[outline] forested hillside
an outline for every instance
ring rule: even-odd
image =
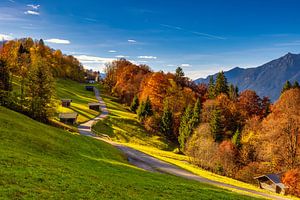
[[[251,183],[255,183],[253,178],[262,174],[287,172],[282,178],[283,182],[290,187],[290,192],[296,194],[299,187],[294,181],[298,176],[291,178],[290,173],[298,174],[297,170],[300,165],[300,146],[298,141],[300,126],[300,106],[300,89],[297,83],[292,85],[288,81],[282,89],[282,93],[280,98],[273,106],[268,97],[261,97],[251,90],[239,91],[238,87],[228,83],[226,76],[223,72],[218,73],[215,80],[211,78],[209,84],[197,84],[185,77],[182,69],[178,67],[175,73],[154,72],[147,66],[133,64],[126,60],[118,60],[107,66],[106,71],[107,75],[104,82],[108,90],[122,102],[128,105],[133,113],[136,113],[141,124],[152,134],[161,134],[178,146],[178,151],[192,157],[192,162],[200,167],[216,173]]]
[[[30,38],[21,39],[5,42],[0,49],[0,89],[1,93],[0,98],[0,104],[28,115],[38,120],[46,122],[51,117],[54,112],[54,108],[53,101],[55,92],[54,89],[54,78],[67,78],[79,81],[84,81],[84,69],[80,62],[75,58],[73,56],[63,55],[60,50],[54,50],[44,44],[43,40],[35,41]],[[12,91],[12,86],[16,78],[18,79],[19,91]]]

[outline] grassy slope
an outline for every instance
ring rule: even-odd
[[[164,143],[162,137],[156,136],[149,136],[140,124],[137,122],[136,115],[131,113],[123,106],[115,102],[115,98],[105,94],[104,89],[101,95],[106,103],[110,113],[110,117],[104,120],[97,123],[94,127],[96,133],[103,133],[109,135],[114,140],[119,142],[157,158],[173,164],[206,178],[217,181],[262,192],[267,193],[271,193],[260,189],[256,186],[223,176],[215,174],[211,172],[202,169],[196,166],[189,163],[189,159],[187,156],[174,153],[171,151],[167,151],[164,149],[168,149],[168,145]]]
[[[85,85],[87,85],[88,84],[80,84],[74,81],[62,79],[58,79],[56,82],[56,92],[58,105],[57,112],[77,112],[79,115],[77,121],[77,123],[81,123],[89,120],[99,115],[100,113],[96,111],[92,110],[89,109],[87,104],[91,102],[97,102],[97,101],[93,92],[85,90]],[[60,101],[62,99],[72,99],[71,107],[70,108],[66,108],[61,106]],[[90,84],[88,85],[93,85],[94,84]]]
[[[161,136],[157,135],[152,135],[147,133],[144,128],[139,122],[136,117],[136,115],[130,112],[123,106],[116,102],[115,98],[105,94],[102,89],[101,95],[105,102],[109,111],[109,117],[97,123],[94,127],[95,132],[108,135],[116,141],[126,143],[131,143],[143,145],[156,147],[160,149],[166,149],[170,146],[165,142],[167,141]]]
[[[0,109],[0,199],[246,199],[247,197],[236,194],[226,190],[168,175],[147,172],[129,165],[119,151],[108,144],[86,137],[72,134],[62,130],[39,123],[27,117],[2,107]]]
[[[88,103],[93,102],[97,102],[97,101],[93,92],[87,91],[85,89],[85,85],[91,85],[98,86],[95,84],[80,84],[77,82],[67,79],[56,79],[55,86],[55,93],[56,91],[55,99],[57,107],[57,114],[54,119],[57,124],[61,124],[61,126],[69,127],[68,125],[64,125],[59,123],[58,114],[59,113],[78,112],[78,117],[77,122],[78,124],[89,120],[99,115],[101,113],[96,111],[88,109]],[[20,95],[20,81],[18,77],[14,76],[13,79],[13,91]],[[72,99],[71,108],[66,108],[61,106],[61,99]]]

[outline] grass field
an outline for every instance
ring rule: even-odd
[[[101,96],[105,102],[107,107],[109,110],[109,117],[95,124],[96,125],[92,128],[96,131],[94,132],[108,135],[116,141],[124,143],[131,143],[143,145],[148,146],[156,147],[160,149],[166,149],[170,148],[170,146],[165,139],[165,138],[159,135],[148,134],[147,132],[137,119],[135,114],[131,113],[126,107],[117,103],[115,98],[105,94],[103,89],[101,89]]]
[[[55,101],[57,106],[56,110],[56,114],[54,119],[54,123],[59,124],[62,126],[69,127],[71,128],[70,125],[65,125],[59,122],[58,115],[60,113],[78,112],[77,124],[87,121],[99,115],[101,113],[90,109],[89,110],[88,103],[97,102],[95,97],[94,92],[88,91],[85,90],[85,85],[92,85],[98,88],[98,84],[81,84],[77,82],[67,79],[56,79],[55,84]],[[18,94],[20,94],[20,78],[15,76],[13,78],[13,91]],[[61,99],[72,99],[72,102],[70,108],[62,107],[61,104]]]
[[[97,102],[97,101],[95,97],[94,92],[88,91],[85,90],[85,85],[92,85],[94,84],[81,84],[77,82],[65,79],[57,79],[56,84],[56,93],[57,99],[56,97],[58,107],[57,110],[58,113],[76,112],[78,113],[78,117],[77,122],[78,124],[89,120],[99,115],[100,113],[96,111],[92,110],[89,109],[88,104],[89,103],[93,102]],[[62,107],[60,101],[62,99],[72,99],[72,102],[70,108]]]
[[[223,189],[200,183],[168,175],[147,172],[129,165],[120,152],[112,146],[100,141],[95,140],[91,138],[70,133],[35,121],[27,117],[2,107],[0,109],[0,199],[253,199]]]
[[[159,159],[178,166],[200,176],[216,181],[229,184],[236,186],[261,192],[270,194],[270,192],[263,190],[256,186],[233,179],[224,176],[218,175],[208,171],[202,169],[194,165],[190,164],[190,158],[184,155],[174,153],[172,150],[172,144],[171,146],[160,136],[156,136],[147,134],[147,132],[138,122],[135,114],[131,113],[127,108],[117,102],[115,98],[110,96],[106,94],[103,88],[101,95],[103,99],[106,103],[110,113],[108,118],[102,121],[99,121],[94,127],[95,133],[101,133],[109,135],[113,140],[118,142],[150,155]]]

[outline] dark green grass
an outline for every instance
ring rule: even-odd
[[[27,117],[2,107],[0,107],[0,199],[253,199],[226,190],[168,175],[147,172],[136,168],[128,164],[126,160],[118,150],[105,143],[86,137],[78,135],[73,135],[68,132],[39,123]]]

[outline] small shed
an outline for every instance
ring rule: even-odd
[[[75,111],[74,113],[60,113],[59,116],[60,121],[66,124],[75,124],[77,120],[78,115]]]
[[[72,100],[70,99],[61,99],[61,105],[64,107],[70,107]]]
[[[101,104],[96,102],[94,103],[90,103],[88,104],[89,108],[89,109],[93,110],[100,111],[100,108]]]
[[[94,86],[85,86],[85,89],[88,91],[93,91],[94,90]]]
[[[287,188],[281,181],[281,174],[265,174],[267,175],[263,175],[258,177],[253,178],[257,180],[260,188],[268,190],[273,192],[282,194],[286,194],[286,190]]]

